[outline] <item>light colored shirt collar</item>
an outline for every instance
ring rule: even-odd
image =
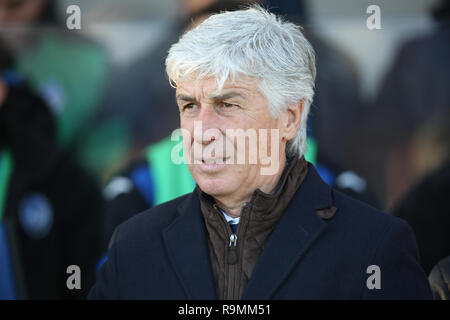
[[[220,212],[223,214],[227,222],[233,224],[238,224],[240,220],[240,217],[234,218],[233,218],[226,214],[224,210],[223,210],[219,207]]]

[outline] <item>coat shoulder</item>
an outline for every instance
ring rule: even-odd
[[[149,236],[155,235],[159,235],[161,231],[171,224],[175,220],[178,215],[178,207],[183,204],[184,201],[193,195],[193,193],[187,194],[146,210],[130,218],[118,226],[115,232],[116,233],[115,241],[126,239],[128,240],[133,239],[138,242],[141,239],[148,239]]]
[[[345,195],[337,191],[333,191],[335,204],[338,209],[334,223],[333,233],[339,235],[334,238],[345,239],[338,246],[342,252],[348,252],[347,258],[363,268],[363,272],[369,274],[368,267],[378,267],[382,276],[382,290],[370,290],[367,286],[362,286],[361,297],[365,299],[428,299],[432,298],[431,292],[426,275],[421,266],[415,235],[409,224],[405,221]],[[334,250],[336,245],[339,241],[335,241]]]
[[[333,189],[332,193],[333,195],[335,205],[338,209],[337,213],[341,219],[349,223],[348,225],[353,227],[359,225],[363,226],[362,230],[368,231],[373,230],[374,232],[385,231],[393,229],[407,229],[412,232],[411,228],[407,222],[399,218],[384,212],[368,204],[353,198],[339,191]]]

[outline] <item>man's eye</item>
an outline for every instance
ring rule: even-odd
[[[233,109],[239,106],[236,106],[238,105],[223,102],[222,104],[222,108],[223,107],[226,109]]]
[[[182,111],[190,111],[194,109],[195,108],[195,104],[191,103],[189,104],[184,105],[182,109],[184,110]]]

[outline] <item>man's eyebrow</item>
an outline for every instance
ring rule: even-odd
[[[177,100],[186,101],[194,101],[197,100],[193,97],[189,96],[185,94],[177,94],[176,97]]]
[[[207,97],[212,100],[221,101],[229,99],[235,97],[239,97],[244,98],[244,95],[240,93],[236,92],[230,92],[228,93],[212,96]]]

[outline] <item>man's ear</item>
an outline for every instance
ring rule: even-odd
[[[292,105],[287,109],[283,125],[283,134],[282,138],[288,141],[294,138],[298,131],[300,126],[301,118],[303,113],[304,107],[304,101],[303,99],[297,103]]]

